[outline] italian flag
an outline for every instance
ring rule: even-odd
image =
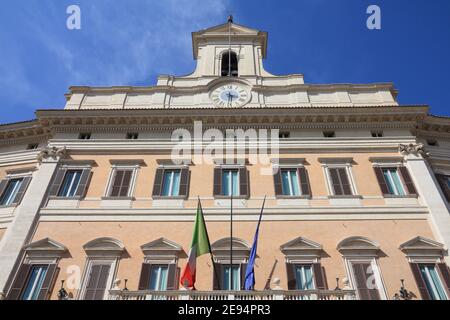
[[[199,199],[198,205],[194,229],[193,236],[188,258],[188,262],[183,271],[180,281],[181,285],[185,287],[185,288],[194,289],[195,282],[196,278],[196,258],[202,255],[207,253],[211,253],[209,238],[207,232],[202,210],[201,204]]]

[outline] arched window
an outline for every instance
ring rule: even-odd
[[[222,61],[221,76],[230,76],[230,70],[231,72],[231,76],[236,77],[238,76],[238,62],[236,53],[231,51],[231,52],[230,52],[226,51],[222,56]],[[231,53],[231,57],[230,58],[230,53]]]

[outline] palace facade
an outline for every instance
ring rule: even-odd
[[[396,88],[390,83],[356,84],[307,84],[301,74],[278,76],[270,74],[262,66],[267,54],[267,33],[230,22],[192,34],[193,55],[198,65],[193,73],[185,76],[160,75],[154,87],[70,87],[64,109],[36,110],[36,120],[0,125],[0,290],[4,299],[388,299],[399,298],[403,282],[405,299],[450,299],[450,276],[447,249],[450,244],[450,119],[431,115],[427,105],[398,105]],[[268,161],[251,161],[259,144],[250,138],[243,148],[246,153],[229,162],[230,152],[216,153],[208,163],[194,153],[174,161],[173,150],[183,139],[183,135],[174,138],[174,132],[193,133],[186,145],[203,154],[212,138],[205,133],[200,141],[193,135],[195,123],[201,123],[203,132],[225,133],[232,129],[268,131],[270,135]],[[202,204],[213,256],[198,257],[196,291],[184,290],[179,283],[180,271],[187,262],[199,198]],[[243,291],[243,278],[263,200],[267,195],[255,267],[256,291]],[[231,194],[233,198],[234,231],[230,239],[230,216]],[[234,145],[224,145],[223,149],[235,153],[239,142]],[[234,256],[230,262],[230,246]]]

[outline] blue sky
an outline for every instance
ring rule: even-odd
[[[433,114],[450,115],[446,99],[450,84],[450,1],[446,0],[294,0],[115,0],[3,0],[0,15],[0,124],[33,119],[35,109],[63,108],[65,101],[64,95],[71,85],[109,86],[114,85],[154,85],[158,74],[188,75],[194,68],[190,38],[191,32],[225,22],[230,11],[234,14],[235,22],[269,32],[269,45],[265,68],[275,74],[304,73],[306,83],[354,83],[393,82],[400,91],[399,100],[401,104],[429,104]],[[380,5],[382,16],[382,30],[368,30],[366,26],[366,8],[372,4]],[[73,3],[81,7],[82,29],[70,31],[66,27],[66,8]]]

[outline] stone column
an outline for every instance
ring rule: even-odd
[[[31,181],[19,207],[15,211],[14,218],[0,242],[0,293],[5,294],[19,263],[22,256],[22,247],[28,243],[38,221],[38,217],[39,211],[44,202],[48,188],[57,167],[59,159],[65,155],[65,149],[48,148],[42,151],[37,158],[40,163],[38,169],[33,174]]]
[[[418,144],[416,145],[401,145],[400,150],[405,157],[406,164],[409,169],[420,197],[429,210],[429,220],[437,241],[443,243],[447,249],[450,248],[450,214],[440,188],[436,179],[434,173],[425,158],[427,155],[423,149],[423,145]],[[450,257],[445,257],[447,264],[450,265]]]

